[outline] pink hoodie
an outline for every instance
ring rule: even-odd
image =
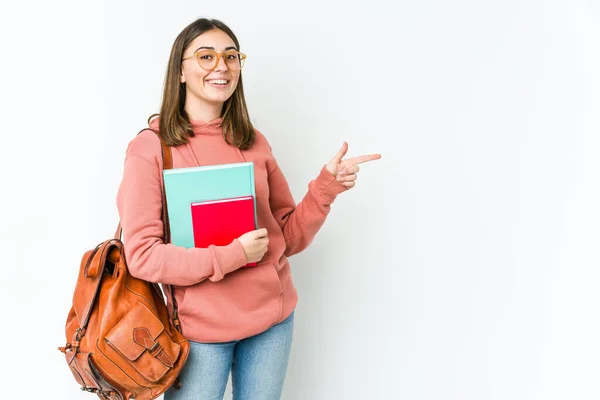
[[[346,190],[324,166],[316,179],[310,182],[307,193],[300,203],[296,206],[287,182],[272,153],[270,145],[262,134],[256,130],[256,142],[250,149],[242,151],[224,141],[220,126],[221,118],[207,123],[192,121],[195,136],[191,137],[188,144],[172,147],[173,168],[240,162],[254,162],[258,226],[267,229],[269,240],[268,251],[255,267],[240,268],[248,262],[242,246],[237,238],[226,246],[214,246],[188,249],[163,243],[163,227],[161,216],[162,163],[160,142],[156,134],[148,130],[141,133],[129,143],[126,154],[123,177],[117,196],[117,204],[123,229],[123,238],[128,266],[132,275],[145,280],[173,285],[184,336],[191,340],[201,342],[224,342],[241,339],[260,333],[289,316],[297,304],[297,293],[292,281],[288,258],[307,248],[324,222],[337,195]],[[158,131],[158,119],[154,119],[149,126]]]

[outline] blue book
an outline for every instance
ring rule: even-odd
[[[253,196],[255,200],[254,166],[252,162],[226,164],[164,170],[163,175],[171,238],[171,242],[175,245],[190,248],[194,247],[194,234],[190,207],[192,203],[246,196]],[[255,225],[256,223],[256,200],[255,203]]]

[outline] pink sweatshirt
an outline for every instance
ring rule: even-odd
[[[240,268],[248,263],[241,243],[236,239],[226,246],[211,246],[207,248],[186,248],[163,243],[163,224],[161,218],[162,159],[159,138],[150,130],[141,133],[129,143],[126,154],[123,177],[117,194],[117,204],[123,229],[123,238],[128,266],[133,276],[149,281],[173,285],[184,337],[199,342],[223,342],[241,339],[260,333],[289,316],[297,304],[297,293],[292,281],[288,258],[307,248],[324,222],[337,195],[346,190],[324,166],[317,178],[309,183],[307,195],[296,205],[287,182],[272,153],[266,138],[258,130],[256,141],[250,149],[242,151],[224,141],[218,119],[207,124],[193,120],[194,135],[186,145],[172,147],[173,168],[240,162],[254,162],[258,227],[267,229],[269,240],[268,250],[256,267]],[[158,119],[154,119],[149,126],[158,131]]]

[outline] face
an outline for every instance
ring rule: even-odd
[[[205,49],[212,50],[220,54],[228,50],[238,50],[233,41],[225,32],[216,29],[208,31],[195,38],[188,48],[184,51],[183,58],[191,57],[182,62],[182,69],[180,77],[180,81],[186,85],[186,96],[193,96],[197,102],[213,105],[222,105],[225,101],[231,97],[238,83],[240,75],[240,70],[230,70],[222,56],[212,71],[201,68],[194,54],[199,50]]]

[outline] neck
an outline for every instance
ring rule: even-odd
[[[223,103],[211,103],[205,102],[191,96],[187,96],[185,106],[184,108],[191,120],[198,120],[207,123],[211,121],[221,117],[223,107]]]

